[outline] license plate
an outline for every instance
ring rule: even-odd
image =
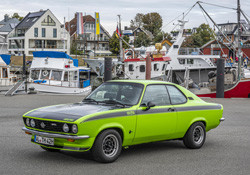
[[[43,137],[35,135],[34,140],[36,143],[39,143],[48,145],[52,145],[53,147],[54,143],[54,138]]]

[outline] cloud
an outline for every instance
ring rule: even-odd
[[[196,0],[177,0],[173,1],[167,0],[101,0],[93,0],[89,1],[83,0],[53,0],[55,1],[47,0],[34,0],[30,1],[24,0],[1,0],[0,10],[0,19],[3,18],[4,14],[8,14],[11,15],[16,12],[20,14],[18,15],[25,16],[29,12],[38,11],[41,9],[50,9],[62,23],[65,16],[68,21],[68,17],[73,18],[75,12],[82,12],[93,16],[95,12],[100,12],[101,22],[104,27],[112,34],[116,28],[118,17],[116,16],[120,13],[122,21],[122,26],[129,25],[131,18],[132,20],[137,13],[143,13],[158,12],[162,16],[164,25],[168,23],[172,20],[195,4]],[[236,15],[232,10],[215,7],[210,5],[202,4],[207,11],[217,23],[222,23],[227,21],[234,22],[237,20]],[[186,18],[189,21],[186,26],[189,28],[196,27],[203,23],[207,23],[200,9],[197,5],[190,13]],[[219,2],[220,5],[236,8],[236,0],[224,0]],[[247,12],[248,16],[250,15],[250,1],[241,1],[241,4],[243,11]],[[218,0],[202,0],[208,3],[218,4]],[[162,28],[165,30],[170,30],[175,26],[169,23],[169,26]]]

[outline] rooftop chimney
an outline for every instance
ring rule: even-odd
[[[4,16],[4,22],[7,22],[9,20],[9,16],[10,15],[6,14]]]

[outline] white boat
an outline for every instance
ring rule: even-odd
[[[0,84],[1,88],[0,90],[6,90],[15,83],[16,79],[16,76],[15,78],[11,72],[10,74],[10,65],[9,67],[10,61],[10,57],[12,56],[8,55],[2,54],[0,56]]]
[[[78,60],[72,58],[64,52],[46,51],[39,51],[37,52],[33,52],[33,60],[30,69],[30,74],[28,84],[28,88],[33,88],[37,91],[50,93],[71,94],[81,94],[86,95],[91,92],[90,77],[90,69],[86,67],[78,67]]]

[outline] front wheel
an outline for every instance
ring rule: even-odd
[[[119,156],[121,152],[122,146],[122,140],[120,135],[117,131],[112,129],[108,129],[99,134],[96,139],[91,151],[94,159],[99,162],[108,163],[114,162]]]
[[[183,139],[184,145],[188,148],[194,149],[198,149],[201,148],[205,141],[206,137],[206,132],[204,124],[201,122],[197,122],[193,124],[192,124],[185,135]]]

